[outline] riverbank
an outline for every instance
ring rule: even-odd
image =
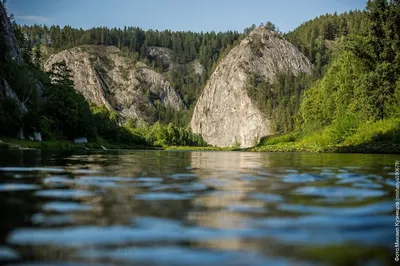
[[[42,141],[40,142],[36,141],[24,140],[12,138],[1,138],[0,146],[0,150],[16,149],[17,150],[29,149],[50,150],[103,150],[126,149],[128,150],[133,149],[147,149],[152,150],[157,149],[161,149],[160,147],[150,146],[136,145],[118,144],[106,142],[91,143],[81,144],[77,144],[71,141],[66,140],[46,141]]]
[[[51,150],[115,150],[119,149],[132,150],[142,149],[149,150],[165,150],[188,151],[233,151],[238,149],[232,148],[225,148],[209,146],[200,147],[188,146],[156,146],[134,145],[121,144],[111,143],[104,141],[96,143],[76,144],[74,142],[66,140],[46,141],[36,142],[38,141],[23,140],[14,138],[10,138],[0,137],[0,150],[7,150],[12,149],[21,150],[28,149]]]
[[[209,146],[203,147],[181,146],[168,146],[164,147],[158,146],[147,146],[119,144],[104,142],[98,143],[76,144],[71,141],[66,140],[48,141],[37,142],[35,141],[6,138],[1,138],[0,146],[0,150],[24,150],[28,149],[49,150],[122,150],[136,150],[140,149],[149,150],[187,151],[237,151],[260,152],[297,152],[320,153],[359,153],[382,154],[400,154],[400,144],[386,143],[368,143],[357,145],[347,145],[341,144],[320,146],[322,145],[306,145],[296,142],[287,142],[272,144],[266,144],[249,148],[225,147],[219,147]]]
[[[283,143],[272,145],[259,146],[246,149],[244,149],[245,151],[260,152],[299,152],[322,153],[357,153],[380,154],[400,154],[400,144],[384,143],[369,143],[357,145],[345,145],[341,144],[333,145],[320,146],[314,145],[307,146],[301,145],[294,143]]]

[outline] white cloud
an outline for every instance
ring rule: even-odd
[[[50,22],[50,18],[42,16],[29,15],[21,16],[16,15],[15,18],[17,20],[28,22],[41,24],[45,23],[49,23]]]

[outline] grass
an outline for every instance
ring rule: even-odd
[[[331,125],[311,133],[290,133],[285,135],[271,136],[263,139],[258,146],[248,149],[249,151],[272,152],[328,152],[351,153],[400,153],[400,119],[391,119],[361,123],[357,122],[351,123],[345,119]]]
[[[0,150],[17,149],[29,149],[52,150],[84,150],[88,149],[93,150],[102,150],[104,147],[109,150],[125,149],[130,150],[144,149],[147,150],[165,150],[196,151],[229,151],[236,150],[233,148],[222,148],[209,146],[205,147],[176,146],[152,146],[134,145],[120,144],[110,143],[100,138],[97,143],[76,144],[71,141],[66,140],[46,141],[39,142],[27,140],[23,140],[14,138],[0,137],[1,140],[0,145]]]

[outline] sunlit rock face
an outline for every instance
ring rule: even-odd
[[[105,106],[110,110],[117,111],[122,119],[137,118],[141,118],[145,120],[151,120],[151,110],[154,106],[156,101],[163,106],[168,106],[175,110],[187,109],[186,108],[180,96],[165,77],[165,76],[155,71],[143,63],[126,58],[119,49],[113,46],[80,46],[52,55],[45,64],[45,69],[50,70],[53,64],[64,61],[71,70],[76,90],[80,92],[87,100],[96,105]]]
[[[298,49],[281,37],[278,33],[259,27],[252,32],[222,60],[212,75],[196,105],[191,122],[191,127],[194,132],[201,134],[206,141],[210,144],[222,147],[228,147],[236,145],[243,147],[253,146],[261,137],[271,134],[270,125],[271,121],[268,120],[249,97],[247,92],[248,80],[249,76],[255,73],[262,77],[273,81],[278,73],[290,72],[296,75],[303,73],[312,73],[312,64]]]

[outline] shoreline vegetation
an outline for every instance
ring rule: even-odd
[[[353,144],[344,143],[320,145],[312,144],[307,144],[300,140],[293,140],[293,136],[283,135],[281,136],[271,136],[263,140],[265,142],[253,147],[248,148],[230,147],[200,146],[161,146],[139,145],[131,145],[114,143],[102,142],[79,144],[67,140],[45,141],[40,142],[27,140],[23,140],[12,138],[2,138],[0,144],[0,150],[75,150],[155,150],[178,151],[226,151],[257,152],[284,153],[288,152],[299,153],[358,153],[365,154],[369,153],[390,154],[400,154],[400,143],[396,143],[380,141],[367,143]]]
[[[269,136],[262,139],[256,146],[248,148],[240,148],[238,145],[233,147],[217,147],[208,145],[200,139],[186,131],[181,132],[176,128],[171,125],[165,127],[158,123],[137,133],[135,129],[126,127],[146,140],[138,144],[133,143],[129,144],[125,144],[116,142],[110,142],[101,138],[84,144],[77,144],[69,140],[47,140],[42,142],[5,137],[0,137],[0,150],[17,149],[64,150],[136,150],[140,149],[149,150],[192,151],[239,151],[262,152],[299,152],[322,153],[371,153],[400,154],[400,119],[395,118],[354,124],[355,119],[344,119],[322,129],[308,128],[303,128],[291,133],[279,135]]]
[[[292,153],[355,153],[366,154],[370,153],[389,154],[400,154],[400,144],[386,143],[372,143],[356,145],[347,145],[339,144],[323,146],[301,146],[293,142],[284,143],[273,145],[259,146],[248,148],[222,147],[215,147],[211,146],[205,147],[175,146],[169,146],[165,147],[159,146],[149,146],[102,143],[75,144],[71,141],[45,141],[39,142],[15,139],[0,142],[0,150],[68,150],[111,150],[154,150],[177,151],[225,151],[258,152],[281,153],[291,152]]]

